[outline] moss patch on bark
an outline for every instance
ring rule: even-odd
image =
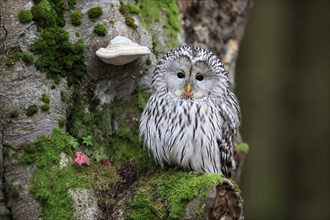
[[[129,210],[127,214],[127,219],[181,219],[184,217],[186,208],[188,203],[201,195],[202,195],[205,199],[210,188],[223,183],[223,179],[222,175],[216,174],[196,174],[174,169],[170,169],[166,171],[160,171],[156,174],[154,174],[152,178],[146,181],[142,179],[135,186],[137,190],[133,198],[129,203]],[[195,211],[199,214],[200,208]]]
[[[23,149],[25,153],[19,160],[22,164],[35,164],[36,166],[35,170],[31,179],[31,185],[30,192],[40,204],[42,208],[42,219],[73,219],[73,200],[69,192],[69,188],[89,188],[91,184],[90,176],[85,173],[76,173],[73,164],[69,164],[63,168],[59,168],[60,160],[60,153],[64,152],[69,155],[73,156],[73,147],[72,143],[75,142],[74,138],[64,133],[64,131],[60,129],[54,129],[53,133],[49,136],[40,136],[35,140],[33,144],[24,147]]]
[[[179,11],[176,0],[156,1],[142,0],[138,0],[140,7],[140,13],[143,18],[143,22],[146,27],[148,27],[153,24],[158,22],[159,23],[162,19],[166,19],[165,25],[166,35],[166,47],[171,48],[176,47],[178,42],[178,31],[180,30]]]

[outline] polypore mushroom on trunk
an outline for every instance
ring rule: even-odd
[[[117,36],[111,40],[109,44],[106,48],[100,48],[100,49],[96,51],[96,54],[103,62],[114,65],[124,65],[142,56],[148,55],[152,53],[151,52],[149,48],[138,44],[133,42],[129,39],[125,37],[121,36]]]

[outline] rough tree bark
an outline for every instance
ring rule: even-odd
[[[53,129],[59,126],[58,121],[67,118],[69,123],[74,121],[72,113],[77,98],[88,114],[99,113],[109,116],[104,123],[109,125],[109,131],[105,131],[103,124],[98,127],[94,124],[91,132],[96,136],[101,132],[99,144],[111,149],[121,129],[121,120],[128,124],[137,124],[140,110],[122,119],[113,110],[121,100],[131,102],[141,88],[148,89],[150,74],[160,56],[172,48],[163,42],[170,40],[164,27],[170,24],[166,19],[168,9],[160,9],[160,19],[146,26],[142,25],[143,14],[131,14],[138,28],[132,28],[126,24],[127,14],[119,12],[121,5],[119,0],[106,1],[102,0],[78,0],[73,10],[81,11],[83,23],[79,26],[72,25],[70,21],[71,11],[65,8],[63,16],[67,24],[62,28],[70,34],[70,43],[76,43],[81,39],[84,43],[84,63],[87,72],[79,82],[79,86],[68,86],[66,77],[62,77],[60,82],[56,83],[33,65],[29,65],[19,58],[13,61],[13,65],[8,65],[8,60],[12,58],[15,52],[31,53],[31,46],[41,35],[34,21],[26,24],[19,22],[18,15],[21,10],[30,10],[34,3],[41,1],[24,0],[10,1],[0,0],[0,175],[0,219],[38,219],[42,214],[40,202],[30,192],[31,178],[36,168],[34,164],[26,165],[19,162],[19,158],[24,152],[25,147],[41,135],[50,135]],[[220,0],[199,1],[195,0],[177,0],[180,16],[181,29],[179,33],[179,44],[186,43],[208,48],[217,54],[224,63],[230,74],[230,80],[234,86],[235,66],[239,43],[243,35],[246,21],[252,5],[252,1]],[[137,192],[141,193],[146,188],[154,185],[143,185],[138,179],[148,182],[160,174],[148,172],[149,167],[139,168],[132,158],[118,166],[117,173],[122,179],[115,184],[116,189],[111,188],[107,190],[96,192],[90,189],[70,189],[73,200],[75,216],[78,219],[124,219],[127,213],[133,210],[126,205],[135,198]],[[206,197],[201,195],[188,202],[182,219],[244,219],[239,189],[230,181],[224,178],[223,183],[209,188]],[[140,44],[154,49],[150,59],[152,64],[147,64],[145,57],[123,66],[113,66],[102,63],[95,55],[95,51],[100,47],[106,46],[110,39],[118,35],[125,36]],[[88,9],[97,6],[103,7],[103,13],[97,22],[106,26],[108,33],[103,37],[96,36],[93,31],[96,23],[88,18]],[[239,167],[234,175],[234,180],[238,183],[245,153],[236,151],[235,156]],[[50,110],[43,111],[39,108],[44,102],[40,99],[44,93],[50,97]],[[164,209],[163,219],[169,218],[170,202],[163,198],[160,203]],[[106,196],[115,198],[115,202],[107,205],[98,201]],[[26,112],[31,105],[39,106],[38,112],[31,116]],[[67,130],[80,138],[80,133],[67,124]],[[63,101],[63,93],[68,96],[69,101]],[[195,214],[198,208],[203,208],[203,213]],[[139,6],[140,1],[127,1]],[[82,126],[80,130],[85,131],[86,127]],[[34,55],[36,60],[41,55]],[[122,114],[129,115],[123,110]],[[128,129],[137,128],[133,126]]]

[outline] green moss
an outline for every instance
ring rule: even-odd
[[[45,103],[41,105],[40,106],[41,110],[44,111],[48,111],[50,107],[50,105],[46,103]]]
[[[77,0],[67,0],[67,2],[69,9],[73,9],[75,6],[77,2]]]
[[[69,110],[68,125],[68,131],[74,136],[81,140],[83,136],[92,135],[93,137],[93,145],[106,147],[106,152],[111,162],[115,165],[119,165],[127,159],[134,159],[138,166],[143,167],[148,166],[153,163],[149,158],[147,151],[143,149],[142,145],[139,140],[139,136],[138,131],[139,121],[135,119],[139,118],[142,112],[142,107],[146,101],[147,94],[143,92],[135,92],[130,100],[114,100],[109,107],[109,105],[102,106],[102,110],[96,110],[87,112],[84,108],[79,99],[76,99],[72,109]]]
[[[78,26],[82,24],[82,16],[80,11],[72,11],[71,14],[71,22],[74,26]]]
[[[177,36],[180,28],[179,14],[179,10],[177,5],[176,0],[156,1],[142,0],[138,0],[140,7],[140,14],[142,15],[145,26],[148,27],[151,25],[155,25],[155,22],[158,23],[163,19],[166,19],[166,27],[165,25],[166,33],[166,44],[168,48],[176,47],[178,42]]]
[[[79,175],[75,173],[72,166],[68,166],[62,169],[56,168],[49,168],[42,171],[41,170],[37,170],[32,178],[32,185],[30,191],[35,198],[40,202],[42,209],[42,213],[41,217],[44,219],[73,219],[73,209],[72,211],[73,203],[72,198],[68,190],[71,188],[87,188],[91,186],[88,179],[88,175]]]
[[[119,11],[120,9],[121,14],[125,15],[126,14],[139,14],[140,12],[140,11],[139,7],[136,6],[130,3],[125,4],[124,2],[120,1],[120,6]]]
[[[101,209],[106,207],[108,209],[112,206],[117,202],[113,197],[108,195],[113,195],[116,193],[117,187],[119,183],[117,182],[121,181],[121,177],[117,174],[117,171],[115,167],[109,167],[105,166],[100,163],[93,163],[88,167],[86,172],[90,174],[91,176],[91,186],[97,198],[98,205]]]
[[[238,143],[240,144],[236,143],[235,144],[235,148],[238,152],[242,152],[247,153],[249,150],[249,145],[246,143]]]
[[[41,37],[32,45],[31,50],[36,54],[40,55],[39,59],[35,62],[36,68],[45,72],[46,72],[48,77],[55,79],[60,76],[61,77],[67,77],[69,85],[75,84],[86,72],[86,68],[83,61],[84,60],[83,53],[84,49],[84,45],[82,41],[78,41],[76,44],[72,44],[69,40],[69,33],[61,28],[57,27],[53,27],[42,30]]]
[[[126,6],[124,2],[120,1],[120,6],[119,10],[122,15],[127,15],[128,13],[127,7]]]
[[[97,6],[99,7],[94,7],[88,10],[88,16],[91,20],[95,22],[103,13],[103,11],[102,7],[101,7]]]
[[[150,170],[154,168],[154,162],[149,158],[147,150],[143,149],[142,145],[139,140],[138,131],[139,121],[137,120],[141,114],[143,106],[147,99],[148,93],[139,91],[132,95],[131,99],[127,100],[115,100],[110,104],[105,104],[100,108],[94,108],[85,109],[80,100],[79,96],[75,96],[73,106],[68,112],[68,120],[66,128],[72,135],[78,139],[81,144],[87,136],[92,136],[92,143],[91,150],[93,161],[98,161],[98,151],[101,151],[101,157],[103,148],[107,156],[114,168],[123,166],[129,161],[137,165],[137,169],[146,169]],[[99,204],[102,207],[108,207],[112,205],[116,202],[112,197],[106,196],[115,194],[116,185],[118,185],[119,178],[114,169],[110,173],[102,176],[107,176],[110,178],[94,176],[93,184],[93,188],[97,193]],[[89,173],[94,173],[94,169]],[[93,102],[91,98],[89,103]],[[107,189],[107,192],[102,191]]]
[[[29,154],[31,155],[36,153],[37,151],[36,145],[33,145],[31,144],[24,147],[24,153]],[[26,154],[24,157],[20,158],[20,162],[24,164],[32,164],[33,162],[33,156],[32,158],[26,157]]]
[[[126,4],[121,1],[120,2],[120,8],[119,10],[121,14],[125,17],[125,21],[126,25],[134,29],[134,30],[137,29],[137,25],[134,20],[132,16],[128,15],[131,13],[134,14],[138,14],[139,12],[139,8],[131,4],[130,3]]]
[[[6,61],[5,64],[7,67],[11,67],[14,66],[16,61],[20,58],[21,58],[22,54],[22,52],[20,51],[15,51],[11,53],[10,53],[9,57]]]
[[[72,7],[72,1],[69,1],[68,3],[64,0],[36,0],[32,2],[34,2],[34,6],[32,6],[31,11],[35,22],[38,27],[38,29],[41,28],[56,27],[54,26],[65,27],[64,12],[68,7],[66,6]]]
[[[92,173],[92,187],[95,192],[101,192],[105,190],[109,189],[109,187],[114,186],[117,182],[121,180],[121,178],[117,173],[115,168],[113,167],[107,167],[99,163],[93,163],[87,170],[88,173]]]
[[[12,196],[13,198],[17,198],[15,199],[19,198],[19,192],[17,188],[13,183],[7,182],[6,181],[5,186],[6,190],[9,191],[11,197]]]
[[[127,203],[130,205],[128,206],[132,208],[132,211],[129,211],[126,217],[128,219],[137,219],[135,220],[144,219],[165,219],[166,213],[166,209],[161,198],[159,198],[155,199],[154,192],[154,187],[150,184],[146,184],[145,186],[141,187],[136,191],[133,199]]]
[[[89,146],[88,153],[93,154],[94,159],[99,160],[106,158],[106,155],[103,149],[109,145],[109,140],[111,137],[112,132],[111,117],[111,113],[108,108],[105,108],[100,111],[94,112],[86,112],[79,99],[75,98],[73,108],[69,109],[68,114],[67,130],[81,142],[83,142],[86,137],[91,136],[93,137],[93,145],[91,149]]]
[[[30,10],[21,10],[18,15],[19,21],[24,24],[31,22],[33,18],[33,16]]]
[[[138,91],[138,97],[137,95],[138,100],[138,104],[139,108],[143,110],[145,107],[147,103],[150,96],[150,93],[147,92],[143,90],[139,90],[141,91]]]
[[[31,184],[30,191],[41,206],[42,219],[73,219],[73,201],[71,196],[69,193],[69,189],[74,188],[89,188],[91,180],[87,173],[76,173],[72,164],[68,164],[65,168],[60,169],[59,165],[61,152],[65,152],[69,155],[73,155],[73,146],[69,144],[73,142],[73,137],[65,134],[63,130],[59,129],[54,129],[53,133],[49,136],[41,136],[36,139],[33,144],[30,145],[23,148],[25,154],[20,158],[20,162],[28,164],[32,163],[37,164],[31,180]]]
[[[26,110],[26,116],[30,117],[37,113],[38,111],[38,107],[35,105],[30,105]]]
[[[13,154],[12,153],[11,149],[7,146],[3,146],[3,157],[9,157]]]
[[[80,35],[80,32],[75,32],[75,35],[78,37],[80,37],[81,33]]]
[[[72,44],[69,40],[69,33],[61,28],[65,25],[64,14],[64,10],[69,8],[72,9],[76,3],[76,0],[71,0],[67,1],[63,0],[33,0],[34,4],[31,11],[41,37],[31,46],[31,49],[34,54],[38,55],[39,59],[35,62],[35,66],[40,70],[46,72],[48,77],[54,79],[56,85],[60,83],[60,77],[67,77],[67,81],[70,86],[77,83],[80,78],[84,75],[86,71],[83,59],[84,59],[83,55],[84,45],[82,41],[78,41],[76,44]],[[73,11],[72,16],[74,24],[78,25],[81,15],[79,11]]]
[[[113,134],[111,138],[111,147],[109,150],[109,156],[110,160],[116,164],[120,164],[124,161],[128,159],[134,159],[139,167],[145,167],[151,165],[152,161],[149,157],[147,151],[143,149],[142,143],[140,142],[138,133],[139,121],[133,119],[139,118],[143,109],[136,107],[142,104],[141,103],[144,96],[140,93],[135,93],[130,100],[116,100],[111,106],[111,112],[113,116],[117,123],[118,127]],[[115,151],[115,154],[110,153]]]
[[[57,85],[59,85],[61,81],[61,77],[58,75],[54,76],[53,77],[54,83]]]
[[[69,96],[62,90],[60,93],[62,103],[63,102],[65,102],[69,100]]]
[[[153,50],[155,55],[158,56],[159,52],[157,46],[157,41],[155,37],[153,35],[152,37],[152,42]]]
[[[205,199],[210,188],[219,184],[222,184],[223,180],[223,176],[216,174],[194,174],[183,171],[179,171],[175,169],[171,169],[165,172],[160,171],[147,181],[142,180],[137,184],[139,189],[135,194],[134,198],[129,202],[129,211],[127,215],[127,219],[180,219],[184,216],[186,207],[189,202],[201,195],[202,195]]]
[[[135,31],[137,29],[137,25],[134,20],[133,17],[130,16],[130,15],[126,15],[128,16],[125,16],[125,21],[126,25],[134,29]]]
[[[154,181],[157,187],[157,193],[160,197],[168,199],[170,212],[169,217],[173,219],[178,218],[184,214],[185,206],[191,201],[201,194],[206,198],[209,188],[217,185],[222,183],[223,179],[221,175],[215,174],[191,174],[187,172],[181,171],[176,171],[167,175],[162,175],[158,177]]]
[[[32,53],[24,53],[20,51],[15,51],[11,53],[5,63],[7,67],[11,67],[14,66],[16,61],[20,59],[22,59],[25,64],[28,65],[32,65],[34,62],[34,57]]]
[[[150,58],[149,56],[146,60],[146,64],[149,65],[153,64],[152,63],[151,59]]]
[[[136,6],[130,3],[127,3],[126,5],[128,13],[135,14],[139,14],[140,12],[140,11],[139,7]]]
[[[42,94],[41,101],[47,104],[51,103],[50,102],[50,99],[48,95],[44,94]]]
[[[44,111],[48,111],[50,107],[50,99],[48,95],[44,94],[43,93],[41,99],[43,103],[44,104],[40,105],[41,110]]]
[[[67,135],[60,129],[54,129],[53,134],[49,136],[41,136],[37,138],[33,144],[25,146],[23,149],[25,153],[19,159],[20,163],[25,164],[37,164],[31,180],[31,186],[30,191],[37,201],[41,204],[42,210],[42,219],[73,219],[73,203],[71,195],[69,193],[69,189],[76,188],[92,188],[98,197],[98,204],[106,204],[115,202],[113,198],[109,197],[109,194],[102,196],[103,191],[115,193],[116,186],[121,179],[114,167],[107,167],[91,159],[91,166],[79,166],[69,163],[65,168],[59,169],[60,153],[64,152],[71,157],[77,149],[77,141],[71,136]]]
[[[107,29],[104,25],[98,24],[94,27],[94,33],[98,35],[99,36],[105,36],[107,33]]]
[[[64,0],[48,0],[56,12],[57,16],[56,21],[56,25],[60,27],[64,27],[65,26],[64,11],[65,10],[67,9],[67,2]]]
[[[25,64],[29,66],[30,65],[34,64],[35,59],[34,58],[34,57],[32,53],[22,53],[22,59]]]
[[[19,117],[20,114],[18,110],[12,110],[11,112],[10,110],[9,117],[11,118],[15,118]]]
[[[33,18],[37,26],[39,26],[43,28],[48,27],[53,27],[56,25],[57,19],[57,13],[49,2],[48,0],[41,0],[40,2],[33,6],[32,6],[31,10],[33,17]]]
[[[62,118],[58,120],[59,127],[61,128],[65,127],[66,123],[66,120],[63,118]]]

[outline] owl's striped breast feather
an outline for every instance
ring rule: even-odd
[[[190,100],[177,98],[167,93],[154,93],[150,98],[142,114],[140,122],[140,134],[144,139],[144,143],[152,154],[155,160],[160,166],[169,165],[175,165],[201,173],[219,173],[229,177],[235,165],[233,157],[233,140],[239,126],[239,112],[228,113],[233,107],[226,107],[229,103],[224,102],[220,100],[207,98],[199,100]]]

